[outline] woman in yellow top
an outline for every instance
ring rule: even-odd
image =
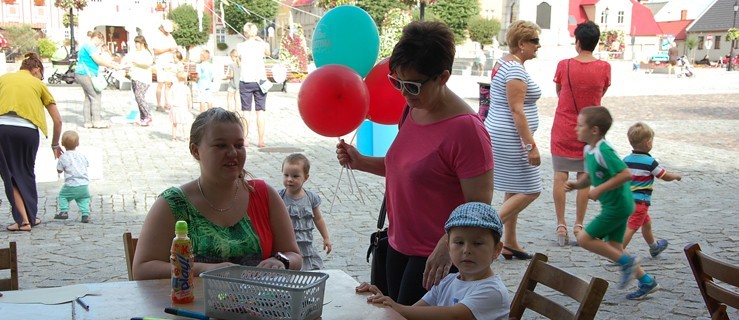
[[[10,231],[31,231],[32,227],[42,222],[36,216],[38,198],[34,170],[37,151],[39,147],[38,129],[48,138],[46,119],[43,109],[46,108],[53,121],[52,150],[56,159],[62,154],[59,143],[62,121],[54,99],[43,82],[44,67],[37,54],[28,52],[24,57],[19,71],[0,76],[0,176],[3,180],[6,196],[10,203],[15,223],[6,228]]]

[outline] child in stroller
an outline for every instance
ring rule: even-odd
[[[684,55],[677,58],[677,65],[680,66],[680,71],[677,75],[678,78],[684,75],[687,77],[693,77],[694,75],[693,71],[692,70],[692,66],[685,55]]]

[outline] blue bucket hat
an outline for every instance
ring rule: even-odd
[[[502,237],[503,231],[502,223],[496,210],[491,206],[487,204],[478,202],[469,202],[461,205],[454,209],[445,225],[445,229],[447,234],[452,227],[478,227],[492,230]]]

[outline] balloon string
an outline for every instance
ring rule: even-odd
[[[349,183],[350,191],[353,195],[352,177],[359,193],[362,204],[365,204],[362,193],[359,187],[355,177],[351,168],[348,164],[341,167],[339,176],[334,193],[332,198],[331,203],[328,214],[331,215],[336,198],[341,180],[343,175],[344,169],[347,169],[347,173],[349,177]],[[357,131],[356,130],[351,139],[349,144],[352,144],[354,140],[357,135]],[[339,142],[341,142],[341,138],[338,138]]]
[[[351,166],[347,165],[348,171],[347,171],[353,181],[359,195],[360,200],[363,205],[365,205],[366,204],[363,198],[363,195],[355,176],[354,172]],[[350,141],[350,144],[354,144],[353,143],[358,133],[358,130],[356,130]],[[351,179],[350,181],[350,191],[351,189]]]

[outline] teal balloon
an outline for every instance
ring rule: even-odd
[[[346,5],[333,8],[320,19],[315,29],[312,42],[312,49],[316,67],[332,64],[338,64],[351,68],[364,78],[374,66],[379,53],[379,35],[376,24],[369,14],[362,9],[355,6]]]

